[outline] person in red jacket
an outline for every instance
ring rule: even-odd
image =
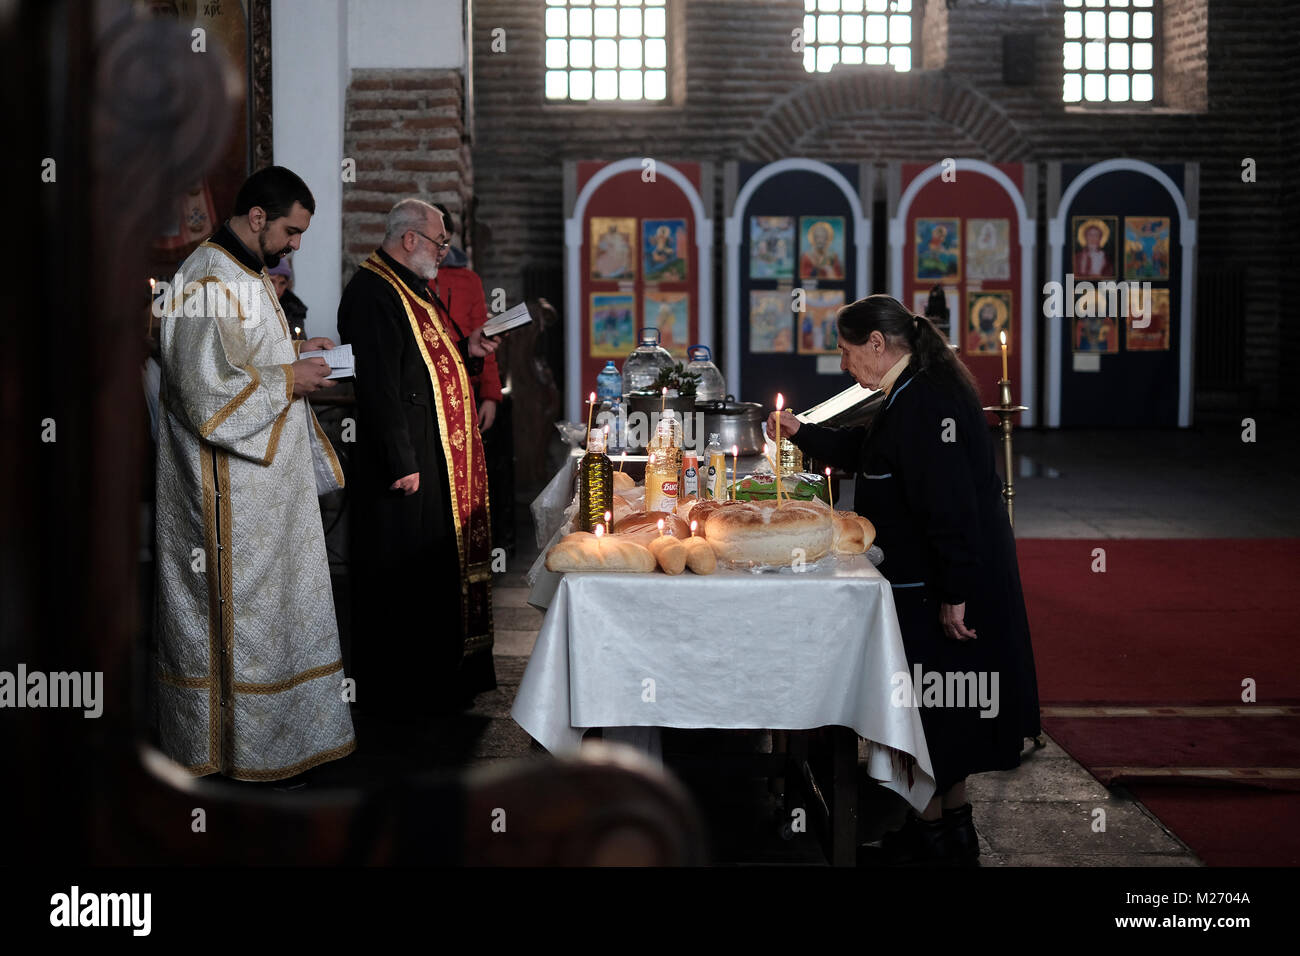
[[[456,339],[468,336],[488,319],[484,292],[479,276],[468,267],[468,258],[463,250],[454,246],[448,246],[439,252],[439,268],[436,277],[428,282],[429,290],[440,300],[455,326],[452,331]],[[502,399],[502,389],[495,354],[485,357],[482,374],[470,377],[478,405],[478,423],[481,432],[486,432],[495,421],[498,406]],[[448,236],[454,234],[454,219],[443,204],[433,203],[441,213]]]
[[[513,556],[515,549],[514,477],[512,404],[501,380],[495,353],[485,357],[482,373],[471,378],[478,410],[478,423],[482,436],[488,472],[493,546],[504,548],[507,554]],[[468,259],[462,248],[450,246],[438,253],[439,269],[435,278],[429,281],[429,288],[455,327],[449,330],[456,338],[470,334],[486,322],[488,315],[482,283],[477,274],[468,267]],[[435,208],[441,212],[447,234],[455,235],[455,221],[445,206],[434,203]]]

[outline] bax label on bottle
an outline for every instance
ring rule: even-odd
[[[678,483],[675,479],[651,473],[646,477],[646,510],[670,512],[675,511],[678,495]]]

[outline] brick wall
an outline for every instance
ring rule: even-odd
[[[474,186],[470,152],[464,135],[462,77],[458,70],[354,69],[348,91],[344,139],[345,155],[356,161],[356,182],[344,184],[343,233],[344,248],[343,269],[345,283],[357,266],[382,240],[386,213],[401,198],[414,197],[445,204],[460,221]]]
[[[804,73],[800,56],[790,51],[790,30],[802,23],[802,0],[691,0],[685,5],[686,95],[679,107],[622,109],[546,105],[542,96],[544,2],[475,0],[475,145],[477,218],[492,231],[492,243],[478,250],[477,264],[487,286],[503,286],[512,299],[521,294],[524,267],[561,269],[563,251],[561,161],[643,156],[717,163],[715,220],[721,220],[721,165],[730,160],[766,160],[802,154],[834,161],[922,159],[958,154],[993,161],[1100,160],[1118,155],[1158,162],[1201,162],[1200,259],[1241,263],[1248,275],[1247,374],[1267,406],[1280,401],[1282,345],[1295,350],[1296,335],[1279,329],[1284,306],[1282,278],[1290,268],[1281,210],[1297,202],[1283,172],[1296,143],[1295,30],[1288,0],[1167,0],[1165,51],[1172,59],[1176,99],[1194,95],[1197,69],[1206,72],[1204,112],[1160,110],[1104,114],[1066,109],[1061,100],[1062,7],[1051,0],[1020,0],[1007,4],[964,3],[949,11],[942,0],[927,0],[920,31],[925,69],[901,75],[885,69],[847,68],[828,75]],[[1037,38],[1035,83],[1024,88],[1002,85],[1001,35],[1032,32]],[[1241,159],[1255,157],[1261,170],[1257,184],[1241,183]],[[491,30],[506,28],[509,52],[492,54]],[[1208,55],[1192,40],[1208,24]]]

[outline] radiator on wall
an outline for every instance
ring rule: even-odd
[[[1244,266],[1201,267],[1198,278],[1196,336],[1196,383],[1198,388],[1209,389],[1242,386],[1245,380],[1246,306],[1246,270]]]

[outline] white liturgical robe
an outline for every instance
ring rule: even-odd
[[[157,716],[161,745],[166,753],[196,775],[218,772],[240,780],[281,780],[355,749],[317,494],[343,487],[342,467],[307,402],[292,396],[296,347],[269,280],[217,244],[234,239],[227,228],[201,246],[182,264],[183,304],[161,318],[162,379],[157,454]]]

